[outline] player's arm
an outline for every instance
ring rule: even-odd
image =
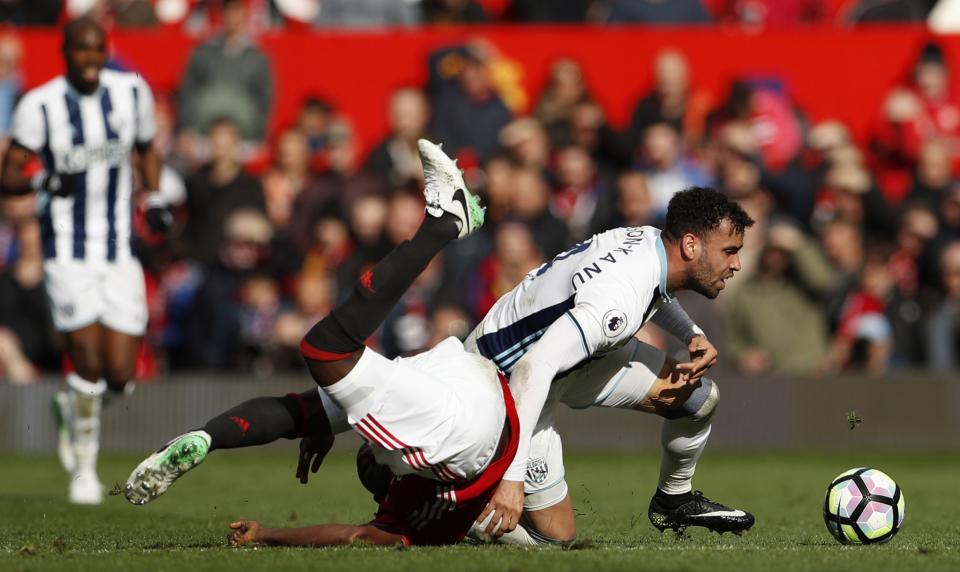
[[[587,312],[584,306],[577,306],[553,323],[529,352],[520,359],[511,374],[510,389],[516,404],[520,428],[518,451],[490,503],[481,514],[477,521],[481,523],[493,513],[488,522],[486,530],[488,534],[500,534],[512,531],[516,526],[523,508],[524,492],[523,488],[531,439],[549,392],[552,381],[560,373],[572,368],[592,354],[594,349],[584,335],[578,316]]]
[[[0,168],[0,195],[2,195],[4,214],[17,228],[35,215],[33,192],[45,187],[55,178],[51,165],[43,165],[47,169],[36,173],[28,171],[38,151],[46,145],[48,127],[45,121],[46,116],[36,98],[29,93],[18,103],[11,120],[11,143],[3,158],[3,162]]]
[[[689,381],[693,381],[703,376],[708,369],[717,363],[718,352],[711,342],[707,338],[702,329],[697,326],[681,306],[677,300],[664,305],[650,320],[650,321],[686,344],[691,360],[677,365],[677,369],[685,373]]]
[[[154,193],[159,190],[160,182],[160,173],[162,165],[160,158],[151,141],[146,143],[136,145],[138,153],[137,166],[139,171],[145,188],[147,192]]]
[[[136,125],[135,144],[137,151],[136,165],[141,177],[144,189],[147,193],[145,219],[147,225],[152,232],[161,235],[165,234],[173,225],[173,217],[168,204],[159,194],[162,163],[153,143],[156,132],[155,107],[151,89],[139,76],[136,81],[138,96],[134,112],[136,116]]]
[[[369,524],[365,525],[351,525],[327,524],[298,528],[267,528],[252,520],[242,520],[229,524],[232,531],[227,537],[231,545],[240,546],[252,544],[274,546],[303,546],[320,547],[364,543],[376,545],[395,545],[403,542],[402,535],[386,531]]]

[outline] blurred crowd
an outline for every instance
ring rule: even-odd
[[[444,48],[429,55],[427,85],[398,88],[387,101],[390,133],[368,153],[361,154],[349,118],[320,96],[305,99],[295,122],[268,138],[266,124],[273,100],[270,65],[251,34],[251,2],[222,0],[214,34],[192,53],[176,95],[157,94],[157,148],[166,161],[160,190],[175,209],[176,229],[168,240],[142,239],[138,247],[147,272],[151,319],[141,366],[146,377],[167,371],[205,369],[253,371],[259,375],[301,367],[298,341],[382,255],[414,233],[423,215],[422,176],[415,142],[422,136],[445,144],[487,206],[487,223],[482,231],[448,247],[417,281],[370,343],[390,357],[418,351],[449,335],[465,336],[497,299],[537,266],[571,245],[614,226],[660,225],[673,192],[696,184],[716,187],[741,203],[758,224],[746,235],[742,271],[715,302],[683,294],[679,300],[720,349],[723,365],[747,375],[776,374],[828,375],[851,370],[878,375],[901,369],[960,370],[960,188],[954,177],[960,164],[960,92],[941,46],[925,44],[902,83],[886,96],[867,141],[855,141],[842,121],[811,123],[776,80],[734,81],[719,105],[696,91],[684,53],[670,48],[654,55],[652,90],[637,101],[630,123],[622,130],[609,125],[574,59],[554,60],[543,93],[523,94],[506,81],[490,46],[478,41]],[[59,342],[48,317],[35,236],[17,236],[0,220],[0,377],[26,382],[60,366]],[[18,44],[8,36],[0,38],[0,133],[5,133],[18,92]],[[0,11],[21,15],[46,3],[0,0]],[[684,349],[651,327],[641,335],[672,352]],[[518,1],[504,4],[510,14],[562,4]],[[476,6],[475,2],[395,2],[421,8]],[[813,6],[823,2],[730,2],[722,6],[768,5]],[[324,9],[362,5],[373,10],[382,3],[324,1]],[[89,2],[114,9],[139,1]],[[659,6],[661,2],[606,2],[610,5]],[[527,96],[529,113],[518,112],[517,99]],[[597,2],[571,2],[584,10]],[[701,6],[681,1],[663,5]]]

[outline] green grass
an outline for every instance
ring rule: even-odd
[[[255,518],[266,524],[295,526],[323,522],[365,522],[375,507],[355,479],[351,456],[333,455],[307,487],[294,481],[294,454],[220,452],[174,486],[167,495],[147,507],[134,507],[114,495],[99,507],[73,507],[65,504],[66,478],[53,457],[0,455],[0,570],[148,570],[152,572],[198,570],[465,570],[550,572],[562,570],[832,570],[960,570],[960,524],[952,518],[960,511],[960,488],[956,484],[960,461],[955,454],[858,453],[854,454],[706,454],[695,484],[717,500],[753,511],[757,517],[757,526],[745,536],[720,536],[694,528],[681,539],[669,532],[661,535],[649,523],[644,512],[657,475],[657,454],[575,454],[568,457],[567,472],[578,516],[580,545],[574,549],[522,549],[496,546],[398,549],[359,547],[319,550],[286,548],[232,549],[225,544],[226,524],[236,518]],[[878,466],[899,481],[906,494],[906,527],[887,546],[843,547],[828,537],[820,515],[823,490],[832,477],[846,469],[858,465]],[[107,483],[122,482],[139,458],[110,455],[101,460],[101,478]]]

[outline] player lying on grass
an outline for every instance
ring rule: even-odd
[[[702,526],[717,532],[742,532],[754,525],[753,515],[712,501],[692,489],[691,479],[710,432],[712,414],[719,400],[717,385],[703,375],[716,361],[717,351],[672,297],[677,290],[691,290],[713,299],[740,267],[738,253],[752,221],[738,205],[714,189],[694,188],[678,192],[669,204],[664,231],[651,227],[615,229],[601,233],[561,254],[528,274],[512,291],[502,296],[465,342],[465,347],[490,359],[510,377],[510,387],[516,401],[521,433],[518,454],[482,517],[494,515],[473,530],[471,536],[488,541],[498,521],[502,524],[496,534],[502,542],[527,545],[570,542],[575,538],[575,518],[564,472],[561,438],[555,427],[556,410],[561,403],[574,408],[613,407],[656,413],[664,418],[661,434],[662,456],[658,486],[647,511],[652,524],[660,530]],[[692,361],[680,364],[633,336],[649,320],[687,343]],[[383,494],[385,478],[366,478],[376,496]],[[371,476],[378,473],[361,453],[359,470]]]
[[[455,238],[465,236],[483,224],[483,212],[476,198],[467,192],[457,165],[432,144],[422,140],[419,145],[426,181],[427,216],[413,239],[401,244],[362,277],[350,297],[311,329],[300,347],[319,389],[296,395],[251,400],[209,421],[202,429],[179,436],[141,463],[126,482],[125,495],[132,504],[144,504],[162,495],[174,481],[203,460],[213,450],[259,445],[281,438],[311,437],[310,443],[325,454],[336,434],[353,428],[370,444],[374,457],[395,475],[374,520],[364,525],[327,524],[295,529],[269,529],[247,520],[231,523],[230,544],[250,544],[328,546],[363,541],[374,544],[449,544],[461,541],[486,505],[515,453],[519,434],[515,408],[505,381],[487,359],[465,351],[457,338],[449,338],[431,350],[414,357],[390,361],[362,345],[438,251]]]

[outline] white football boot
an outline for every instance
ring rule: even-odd
[[[444,212],[452,214],[457,218],[460,231],[457,238],[462,238],[480,228],[484,222],[485,210],[480,204],[479,199],[468,190],[460,170],[455,161],[446,155],[439,146],[420,138],[418,145],[425,181],[426,214],[439,218]]]
[[[94,471],[86,470],[78,470],[73,473],[70,481],[68,498],[70,503],[81,505],[98,505],[102,503],[103,499],[103,487]]]
[[[211,440],[209,435],[203,431],[192,431],[176,437],[146,459],[136,467],[127,480],[124,491],[126,499],[132,504],[143,505],[159,497],[181,476],[202,462],[208,454]]]

